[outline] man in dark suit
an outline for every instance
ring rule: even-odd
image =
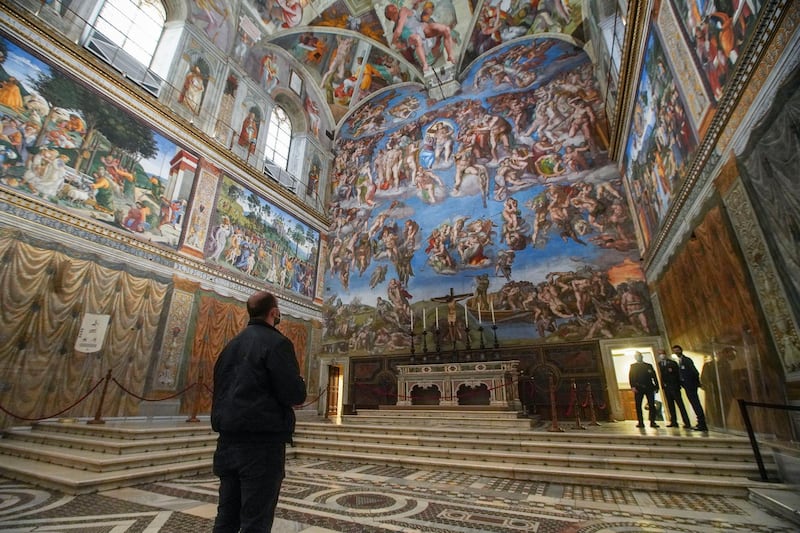
[[[697,418],[697,425],[692,429],[699,431],[708,432],[704,411],[698,395],[698,389],[700,385],[699,373],[693,361],[689,357],[684,354],[680,345],[674,345],[672,348],[673,353],[678,356],[680,382],[686,393],[687,398],[693,409]]]
[[[632,389],[635,395],[635,403],[638,422],[637,428],[641,428],[645,427],[643,422],[642,403],[642,398],[647,397],[649,413],[650,427],[655,428],[659,427],[656,423],[657,410],[655,406],[655,394],[659,389],[656,373],[652,366],[648,363],[643,362],[643,355],[638,350],[634,354],[636,362],[631,365],[629,373],[629,381]]]
[[[678,363],[666,355],[666,351],[660,348],[657,352],[659,361],[658,365],[662,390],[663,390],[670,417],[670,424],[666,427],[679,427],[677,420],[676,403],[680,411],[682,419],[684,423],[684,428],[688,429],[692,428],[688,414],[681,395],[680,370]]]

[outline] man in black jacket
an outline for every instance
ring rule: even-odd
[[[652,366],[648,363],[643,362],[643,355],[638,350],[634,354],[636,362],[631,365],[629,373],[629,380],[631,388],[635,395],[635,400],[636,412],[638,420],[638,428],[645,427],[643,422],[642,403],[642,398],[647,397],[649,413],[650,427],[655,428],[659,427],[656,423],[657,411],[655,405],[655,394],[659,389],[656,373]]]
[[[666,355],[666,351],[662,348],[657,351],[659,360],[658,364],[662,387],[669,412],[670,418],[670,424],[666,427],[679,427],[676,409],[676,403],[679,410],[686,429],[692,429],[689,416],[681,396],[680,371],[678,363]]]
[[[679,372],[681,385],[685,390],[687,398],[693,409],[697,418],[697,425],[693,429],[697,431],[708,432],[705,415],[698,393],[698,389],[701,385],[697,368],[691,358],[684,354],[680,345],[674,345],[672,348],[673,353],[678,356]]]
[[[250,319],[245,329],[230,341],[222,351],[215,365],[211,419],[212,427],[219,435],[213,463],[214,472],[220,479],[218,512],[213,529],[214,533],[263,533],[271,530],[282,481],[285,475],[285,445],[291,440],[295,424],[295,416],[292,406],[300,404],[306,399],[306,387],[299,368],[292,342],[276,329],[281,317],[276,296],[262,290],[248,298],[247,309]]]

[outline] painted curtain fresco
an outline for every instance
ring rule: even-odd
[[[752,131],[748,147],[738,160],[740,172],[759,221],[772,258],[795,317],[800,317],[800,134],[800,71],[796,70],[777,93],[771,109],[757,128]],[[777,327],[780,341],[783,346],[784,366],[787,373],[800,371],[800,339],[791,337],[791,323],[779,323]]]
[[[325,306],[325,340],[328,350],[384,352],[409,348],[412,325],[417,335],[440,326],[443,343],[466,344],[464,326],[497,323],[501,342],[560,341],[621,336],[626,337],[654,333],[654,321],[619,175],[607,156],[601,97],[595,85],[589,60],[579,48],[558,39],[531,39],[500,47],[463,78],[461,94],[444,102],[431,101],[415,84],[380,92],[346,119],[341,131],[332,178],[332,224],[327,255],[322,259],[328,295]]]
[[[671,0],[670,4],[681,22],[680,26],[685,39],[689,42],[693,57],[701,72],[707,89],[716,101],[722,96],[724,87],[730,78],[741,51],[754,27],[757,17],[763,6],[763,2],[759,0],[728,0],[722,1],[700,0]]]
[[[227,177],[222,178],[214,217],[205,248],[205,258],[230,270],[245,274],[306,296],[313,299],[316,280],[317,248],[320,233],[267,201],[259,195]]]
[[[179,179],[171,164],[180,148],[135,120],[123,111],[7,40],[0,39],[0,129],[0,184],[26,193],[154,242],[176,247],[184,226],[184,214],[192,183],[192,179]]]
[[[633,119],[624,156],[624,163],[627,187],[635,207],[636,222],[640,233],[640,242],[644,251],[656,234],[665,216],[673,196],[677,192],[690,160],[697,146],[696,135],[687,117],[686,109],[671,69],[666,59],[661,41],[655,30],[651,27],[647,41],[643,67],[636,98]]]

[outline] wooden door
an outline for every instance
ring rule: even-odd
[[[328,370],[328,389],[327,402],[326,417],[335,416],[339,415],[338,408],[340,393],[339,387],[341,374],[341,369],[337,366],[329,365]]]

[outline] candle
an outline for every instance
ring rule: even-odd
[[[436,307],[435,310],[435,315],[436,329],[440,328],[439,327],[439,316],[438,307]]]
[[[427,330],[426,325],[426,308],[423,308],[423,330],[425,331]]]
[[[481,310],[481,306],[479,301],[478,306],[478,316],[479,324],[482,324]]]
[[[414,313],[412,309],[410,320],[410,328],[413,333],[414,327]]]
[[[468,323],[468,314],[467,303],[465,299],[464,304],[464,309],[465,323]]]
[[[490,300],[490,308],[492,320],[492,324],[494,325],[496,324],[494,307],[493,306],[493,302],[494,301]]]

